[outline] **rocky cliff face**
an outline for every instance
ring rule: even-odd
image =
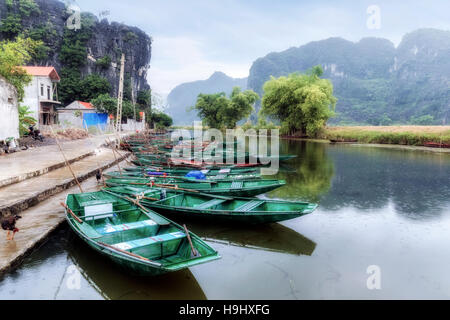
[[[385,125],[395,123],[410,123],[427,116],[428,124],[447,124],[450,120],[450,107],[448,102],[450,98],[450,32],[431,29],[421,29],[405,35],[398,49],[387,39],[367,38],[355,43],[339,38],[334,38],[309,43],[303,46],[276,53],[272,53],[255,61],[251,68],[248,82],[249,88],[262,95],[264,83],[272,76],[279,77],[295,72],[303,72],[316,65],[323,65],[324,77],[332,80],[338,100],[337,109],[338,116],[330,123]]]
[[[134,94],[142,90],[146,90],[150,88],[147,82],[147,72],[150,66],[152,40],[146,33],[137,28],[114,22],[110,23],[106,20],[99,21],[93,14],[83,13],[93,21],[91,37],[87,42],[87,54],[85,63],[81,70],[82,76],[95,73],[107,78],[112,85],[111,94],[116,96],[119,81],[120,61],[122,51],[126,56],[126,63],[125,70],[126,76],[131,82],[132,89]],[[22,30],[28,30],[25,35],[34,35],[39,32],[49,50],[45,58],[37,64],[55,66],[58,72],[65,66],[59,58],[67,21],[72,13],[68,10],[63,2],[55,0],[34,0],[39,10],[34,10],[28,15],[22,16],[21,20]],[[7,5],[8,0],[0,0],[0,18],[3,23],[10,14],[20,13],[19,3],[21,0],[13,1],[13,8]],[[97,61],[105,57],[110,57],[106,64],[99,65]],[[0,40],[7,38],[7,34],[0,32]]]
[[[130,78],[134,94],[143,90],[150,89],[147,80],[147,73],[150,67],[152,41],[148,35],[136,27],[131,27],[114,22],[109,24],[107,20],[102,20],[101,22],[97,22],[94,27],[93,37],[88,41],[88,62],[83,71],[84,75],[95,72],[104,76],[109,79],[113,87],[113,91],[117,92],[118,88],[120,67],[121,52],[125,52],[125,74]],[[97,60],[107,56],[111,57],[111,64],[106,68],[100,67],[96,64]]]

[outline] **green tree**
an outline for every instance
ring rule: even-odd
[[[96,108],[98,111],[106,113],[111,114],[115,116],[117,113],[117,108],[118,100],[105,93],[100,95],[94,99],[90,101]],[[122,106],[122,118],[134,118],[134,107],[132,102],[124,99]],[[140,110],[138,106],[136,106],[136,112],[137,114]]]
[[[415,117],[411,117],[410,122],[411,124],[416,125],[432,125],[434,122],[434,117],[430,115],[423,115],[425,116]]]
[[[19,102],[23,100],[25,86],[31,82],[32,78],[24,69],[19,67],[22,66],[32,59],[36,49],[42,43],[28,38],[24,39],[24,38],[19,37],[14,41],[6,41],[0,42],[0,75],[2,76],[17,89]]]
[[[171,117],[164,113],[160,111],[154,111],[156,112],[152,112],[151,116],[150,121],[151,124],[155,124],[156,128],[166,128],[172,126],[173,122],[173,120]]]
[[[138,91],[137,98],[136,102],[144,109],[145,108],[151,107],[152,100],[151,95],[151,90],[140,90],[142,91]]]
[[[31,112],[29,107],[25,106],[19,106],[19,132],[22,137],[27,133],[29,132],[29,126],[37,123],[37,120],[34,118],[29,116],[34,112]]]
[[[286,77],[273,78],[264,84],[264,94],[262,102],[262,115],[274,117],[282,123],[282,133],[293,133],[298,131],[309,136],[314,136],[324,127],[329,118],[334,116],[334,111],[337,101],[333,94],[333,86],[330,80],[320,78],[323,73],[321,66],[315,66],[305,74],[293,73]]]
[[[90,101],[96,108],[98,111],[102,112],[115,115],[117,112],[117,99],[116,99],[112,97],[108,94],[101,94],[96,98]]]
[[[235,87],[228,99],[225,93],[209,94],[199,94],[196,105],[193,109],[197,110],[198,115],[209,127],[222,129],[229,128],[235,128],[237,122],[250,116],[253,110],[254,110],[253,105],[258,101],[259,97],[256,93],[250,90],[244,92],[243,93],[239,87]]]
[[[90,74],[81,80],[80,85],[81,92],[80,93],[80,99],[84,101],[89,101],[101,94],[106,94],[110,92],[111,88],[109,81],[105,78],[97,74]]]

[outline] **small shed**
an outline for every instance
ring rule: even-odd
[[[78,101],[74,101],[74,102],[65,107],[58,110],[59,121],[61,125],[83,128],[96,127],[100,126],[104,130],[108,124],[108,114],[99,112],[91,103],[87,102]]]

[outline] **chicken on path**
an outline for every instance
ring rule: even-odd
[[[14,240],[15,234],[20,231],[19,230],[16,226],[16,222],[23,217],[16,215],[15,216],[11,216],[7,217],[1,219],[1,226],[3,230],[7,231],[7,240],[10,241],[10,240]],[[10,235],[12,231],[12,236],[10,236]]]

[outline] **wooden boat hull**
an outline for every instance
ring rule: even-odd
[[[152,177],[155,178],[159,178],[168,177],[175,180],[182,181],[190,181],[193,179],[186,178],[185,175],[177,175],[156,173],[152,174],[148,174],[141,172],[119,172],[114,172],[103,173],[104,177],[108,179],[111,178],[127,179],[144,178],[148,179]],[[246,174],[244,173],[240,175],[206,175],[206,180],[199,180],[202,181],[224,181],[247,180],[257,180],[261,179],[261,174]]]
[[[165,197],[161,196],[164,191],[137,187],[118,187],[106,189],[113,193],[126,194],[132,197],[141,198],[141,204],[164,215],[169,215],[175,218],[186,217],[194,219],[227,222],[253,224],[274,223],[298,218],[311,213],[317,208],[317,204],[272,200],[264,200],[256,198],[244,198],[238,197],[234,198],[217,196],[205,194],[185,193],[165,190]]]
[[[177,189],[181,191],[187,191],[200,192],[204,193],[222,195],[240,197],[251,197],[270,192],[283,186],[287,183],[283,180],[239,180],[231,182],[224,182],[220,181],[216,182],[177,182],[175,183],[171,182],[167,183],[157,181],[154,184],[150,183],[148,179],[109,179],[105,182],[108,187],[121,186],[123,185],[155,187],[173,189]]]
[[[450,148],[450,144],[441,143],[433,142],[426,142],[428,143],[424,143],[425,148],[426,147],[435,148]]]

